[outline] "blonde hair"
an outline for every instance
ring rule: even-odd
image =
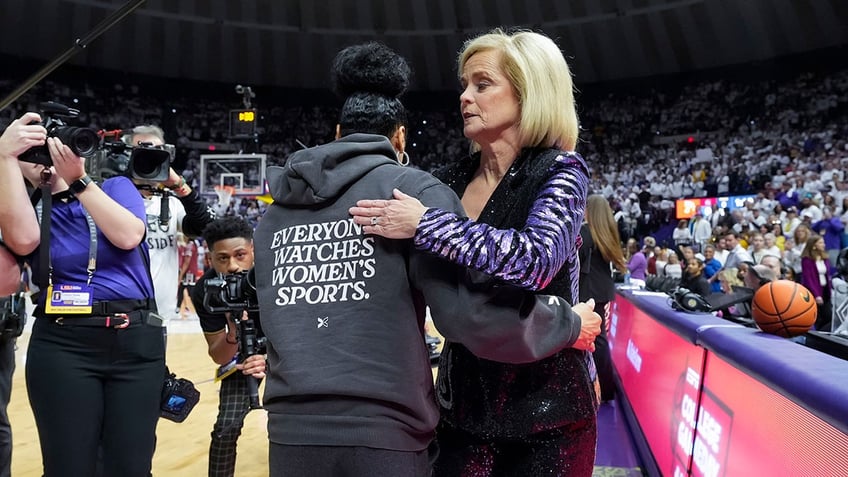
[[[624,272],[627,266],[621,246],[619,232],[608,202],[602,195],[592,194],[587,197],[587,201],[585,214],[588,227],[593,240],[604,259],[612,263],[619,271]]]
[[[569,151],[575,150],[579,132],[579,126],[575,103],[571,71],[561,51],[550,38],[542,34],[529,31],[519,31],[508,33],[499,28],[465,42],[458,58],[458,69],[460,76],[467,61],[476,53],[495,50],[500,53],[500,67],[515,91],[521,108],[520,122],[518,126],[521,147],[556,147]],[[472,143],[472,152],[481,149],[478,143]]]
[[[735,267],[730,267],[720,272],[719,279],[724,281],[730,286],[741,286],[745,283],[739,278],[738,274],[739,270]]]

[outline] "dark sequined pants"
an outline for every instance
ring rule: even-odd
[[[592,418],[562,428],[532,435],[520,440],[482,439],[453,427],[443,421],[439,425],[437,435],[439,454],[434,467],[434,477],[527,477],[548,476],[591,477],[594,465],[597,433],[596,419]]]

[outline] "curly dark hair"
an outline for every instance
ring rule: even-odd
[[[210,251],[216,242],[223,240],[234,238],[242,238],[249,240],[253,240],[253,229],[249,222],[241,217],[233,216],[226,216],[228,217],[219,218],[213,221],[206,226],[203,231],[202,236],[205,240]]]
[[[384,135],[390,137],[400,125],[406,125],[406,110],[399,98],[408,89],[412,72],[410,66],[404,58],[385,45],[377,42],[370,42],[347,47],[340,51],[334,59],[331,72],[332,90],[346,102],[342,108],[339,121],[342,136],[358,132]]]

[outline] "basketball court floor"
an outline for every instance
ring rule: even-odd
[[[171,371],[194,382],[201,395],[200,401],[185,422],[179,424],[161,418],[157,430],[157,447],[153,462],[153,475],[159,477],[193,477],[206,475],[209,437],[217,412],[217,385],[212,379],[215,368],[206,351],[206,343],[197,321],[172,319],[168,328],[167,362]],[[12,397],[9,408],[14,444],[12,467],[12,477],[36,477],[41,475],[41,459],[37,433],[26,393],[24,364],[31,322],[19,340],[16,355],[17,369],[14,376]],[[625,419],[615,402],[602,405],[599,411],[599,439],[594,476],[634,477],[642,475]],[[248,415],[239,441],[236,477],[260,477],[268,475],[266,412],[257,409]]]

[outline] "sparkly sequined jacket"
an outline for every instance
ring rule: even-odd
[[[424,171],[401,167],[389,141],[383,136],[353,134],[327,144],[294,153],[283,167],[269,167],[267,172],[272,203],[254,234],[256,283],[263,329],[267,337],[269,368],[264,397],[271,443],[296,445],[359,446],[406,451],[425,450],[433,436],[438,417],[431,370],[423,336],[424,299],[429,306],[437,327],[443,335],[484,355],[510,362],[525,362],[555,353],[576,339],[580,330],[566,301],[544,299],[513,286],[477,293],[464,286],[465,270],[414,249],[411,240],[393,240],[364,235],[347,211],[360,199],[390,198],[394,187],[440,208],[463,213],[459,199],[447,186]]]
[[[474,250],[502,248],[505,234],[511,238],[506,248],[484,260],[477,254],[460,249],[452,250],[442,242],[443,248],[431,250],[473,267],[486,268],[493,276],[522,281],[527,285],[540,284],[542,293],[561,296],[573,303],[577,300],[579,229],[582,222],[588,183],[588,168],[580,155],[547,149],[527,149],[517,158],[493,194],[477,221],[505,231],[501,234],[472,229],[472,223],[454,224],[455,234],[466,235],[475,243]],[[548,358],[529,364],[506,364],[480,358],[462,344],[447,342],[440,362],[437,392],[443,418],[455,427],[485,438],[519,438],[595,417],[596,402],[585,352],[568,348]],[[479,164],[479,154],[472,159],[436,173],[461,197]],[[415,238],[419,247],[427,242],[423,228],[419,227],[422,236]],[[433,211],[428,218],[439,214]],[[537,250],[529,250],[535,243]]]

